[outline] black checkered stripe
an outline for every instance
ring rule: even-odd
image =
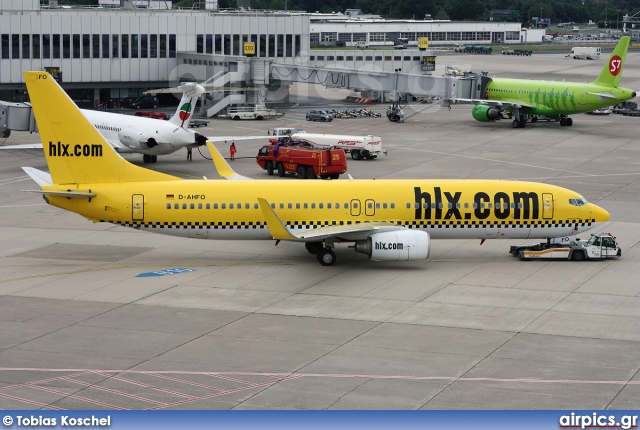
[[[466,220],[436,221],[397,221],[397,225],[418,229],[431,228],[482,228],[486,227],[493,228],[541,228],[564,227],[580,227],[591,226],[595,219],[585,220],[547,220],[523,222],[511,221],[470,221]],[[254,222],[162,222],[110,221],[102,220],[100,221],[127,227],[140,227],[165,229],[180,228],[214,229],[266,229],[266,223]],[[363,221],[296,221],[292,222],[285,222],[286,226],[294,229],[298,228],[353,225],[363,223]]]

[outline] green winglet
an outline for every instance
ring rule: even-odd
[[[296,236],[292,235],[267,201],[262,198],[257,198],[262,212],[267,224],[270,233],[273,239],[280,240],[298,241],[299,240]]]

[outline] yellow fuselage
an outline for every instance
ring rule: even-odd
[[[549,238],[579,233],[609,219],[609,213],[593,204],[583,202],[577,193],[560,187],[541,183],[483,180],[366,180],[302,181],[286,180],[226,181],[218,180],[187,180],[80,185],[76,189],[90,190],[97,195],[90,199],[70,199],[51,195],[47,197],[51,204],[80,214],[96,222],[107,222],[149,230],[157,233],[211,239],[271,239],[257,198],[263,198],[269,202],[278,216],[292,233],[324,226],[376,222],[385,222],[426,231],[434,238]],[[68,190],[63,186],[48,186],[42,190]]]

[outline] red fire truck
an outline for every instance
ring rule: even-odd
[[[275,171],[279,176],[284,177],[286,173],[296,174],[298,178],[305,179],[314,179],[318,177],[325,179],[338,179],[340,174],[345,173],[347,169],[347,165],[345,152],[341,149],[335,149],[325,148],[323,149],[315,148],[310,145],[304,144],[293,146],[285,146],[284,144],[276,143],[261,148],[256,158],[257,163],[263,169],[267,171],[268,175],[273,175]]]

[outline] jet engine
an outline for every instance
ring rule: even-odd
[[[118,137],[120,142],[124,145],[130,148],[143,149],[149,149],[154,147],[158,145],[156,140],[146,133],[141,132],[134,129],[127,128],[129,129],[122,128],[118,133]]]
[[[478,121],[485,122],[496,120],[500,115],[500,110],[486,105],[476,105],[472,111],[473,118]]]
[[[430,251],[430,237],[427,232],[415,230],[399,230],[395,231],[383,232],[373,234],[365,240],[356,242],[354,251],[368,255],[371,259],[376,260],[402,261],[415,260],[423,260],[428,258]]]

